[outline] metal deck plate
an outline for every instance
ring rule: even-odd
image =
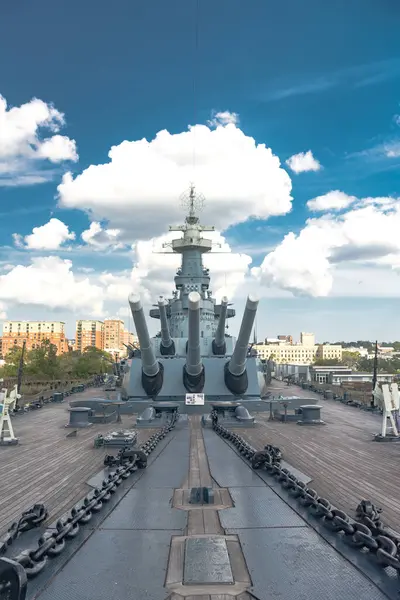
[[[154,464],[148,469],[146,469],[137,487],[143,488],[147,487],[158,488],[180,488],[187,475],[189,467],[189,436],[188,429],[186,428],[177,432],[172,440],[167,446]]]
[[[171,538],[175,531],[119,531],[101,530],[95,532],[83,547],[49,585],[40,596],[40,600],[166,600],[167,594],[164,585]]]
[[[171,507],[174,489],[163,488],[157,489],[139,489],[140,481],[125,497],[110,515],[102,524],[102,529],[135,530],[161,530],[165,529],[174,530],[183,530],[186,526],[187,520],[187,516],[186,512]]]
[[[275,494],[273,490],[267,487],[260,488],[258,487],[239,487],[235,488],[230,488],[230,493],[235,507],[228,509],[219,512],[222,527],[228,530],[227,533],[231,533],[233,528],[247,528],[292,527],[307,527],[306,523],[286,504]]]
[[[226,543],[225,539],[218,537],[206,538],[191,538],[186,540],[185,545],[184,575],[183,582],[185,585],[206,584],[233,584],[234,582]]]
[[[310,528],[297,528],[239,529],[235,531],[239,536],[248,567],[252,578],[254,595],[261,600],[279,600],[287,598],[291,600],[383,600],[388,597],[379,590]]]
[[[203,433],[210,471],[212,476],[217,482],[220,487],[228,487],[232,486],[243,487],[252,486],[265,487],[264,483],[225,442],[216,435],[214,431],[204,428]]]

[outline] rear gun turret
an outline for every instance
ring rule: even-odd
[[[200,309],[201,297],[198,292],[191,292],[188,296],[188,337],[186,363],[183,370],[183,383],[188,392],[197,393],[201,393],[204,387],[205,380],[204,367],[201,360],[200,335]]]
[[[140,345],[142,364],[142,385],[144,390],[148,396],[155,397],[161,390],[163,383],[163,367],[156,359],[151,343],[143,308],[139,296],[135,294],[131,294],[128,299],[132,313],[132,315]]]
[[[161,336],[160,351],[161,355],[166,356],[171,356],[175,355],[175,345],[173,340],[170,335],[167,317],[166,307],[168,303],[164,299],[161,295],[158,301],[159,313],[161,325]]]
[[[223,297],[221,301],[221,310],[218,324],[216,332],[215,337],[212,342],[212,350],[214,355],[221,356],[225,355],[226,351],[225,333],[226,315],[227,317],[228,297]]]
[[[253,327],[259,300],[250,294],[247,299],[246,305],[239,333],[231,359],[226,363],[224,375],[225,377],[225,384],[232,394],[239,395],[246,393],[248,382],[246,367],[246,360],[251,333]]]

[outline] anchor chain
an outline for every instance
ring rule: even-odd
[[[43,504],[35,504],[29,509],[23,512],[20,519],[11,525],[4,536],[0,540],[0,556],[4,555],[16,539],[23,533],[41,525],[45,521],[48,516],[48,511]]]
[[[77,536],[81,526],[87,524],[92,518],[93,514],[99,512],[110,499],[112,494],[116,491],[118,486],[133,473],[139,469],[147,467],[147,458],[156,447],[161,440],[165,438],[168,433],[174,429],[179,415],[174,413],[169,423],[153,435],[137,449],[132,451],[135,455],[130,457],[102,482],[101,487],[97,487],[84,498],[80,507],[71,509],[68,517],[61,518],[57,521],[55,529],[48,530],[37,540],[37,549],[26,549],[11,559],[23,567],[28,579],[33,578],[43,571],[48,563],[48,559],[60,555],[66,547],[67,542]],[[6,590],[7,580],[0,582],[0,597]]]
[[[400,535],[386,527],[382,523],[379,516],[382,510],[375,507],[370,501],[362,500],[356,510],[356,520],[352,518],[343,511],[336,508],[326,498],[320,497],[314,489],[308,487],[287,469],[280,466],[281,454],[278,448],[268,445],[262,451],[258,451],[238,434],[228,430],[213,418],[212,423],[213,430],[221,437],[232,443],[237,449],[250,463],[253,469],[265,469],[269,475],[275,477],[291,496],[315,518],[319,520],[328,530],[337,534],[349,545],[360,550],[367,548],[371,554],[376,556],[377,563],[383,568],[391,566],[400,574]]]

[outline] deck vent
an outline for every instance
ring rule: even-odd
[[[214,504],[214,492],[213,488],[205,487],[192,487],[190,493],[190,501],[189,499],[190,504],[195,504],[199,505],[206,504]]]

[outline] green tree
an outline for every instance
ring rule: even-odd
[[[32,350],[28,354],[28,358],[25,370],[26,374],[35,375],[41,378],[57,379],[59,377],[60,373],[59,361],[57,355],[57,347],[48,340],[43,340],[40,346]]]
[[[14,346],[9,353],[5,356],[5,363],[1,370],[1,377],[16,377],[17,375],[22,353],[22,347]],[[27,354],[25,351],[24,360],[24,368],[27,362]]]
[[[357,370],[359,362],[361,358],[361,356],[359,352],[342,351],[342,359],[341,364],[348,366],[350,368]]]
[[[316,366],[337,366],[338,364],[342,364],[336,359],[316,359],[314,363],[312,363]]]

